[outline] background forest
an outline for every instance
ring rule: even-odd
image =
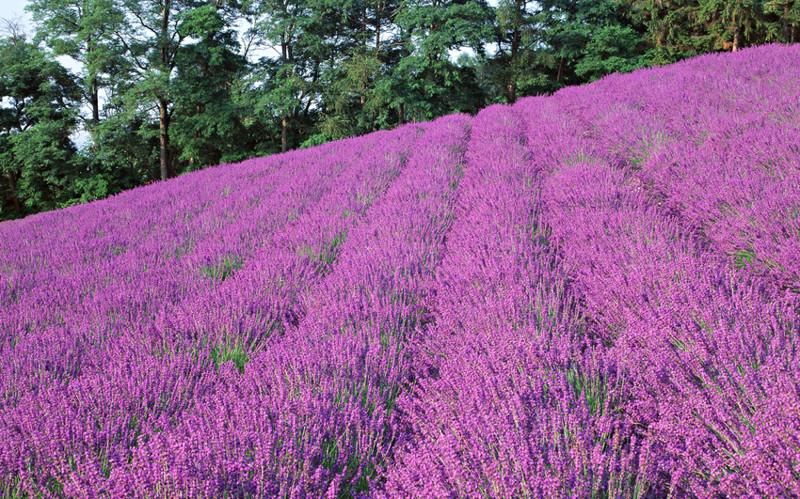
[[[500,0],[497,4],[471,0],[30,0],[27,7],[35,22],[34,33],[27,33],[14,21],[6,20],[0,38],[0,221],[104,197],[145,183],[213,165],[267,155],[457,112],[473,113],[493,102],[511,103],[523,96],[550,93],[562,87],[592,81],[607,74],[674,62],[689,56],[771,42],[793,43],[800,38],[800,0]],[[73,73],[58,61],[68,55],[80,69]]]

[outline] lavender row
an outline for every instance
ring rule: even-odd
[[[552,229],[552,236],[588,320],[588,333],[610,346],[606,357],[615,365],[624,390],[617,411],[634,430],[631,440],[637,440],[639,462],[625,495],[639,494],[761,496],[797,495],[800,475],[797,454],[800,444],[796,414],[800,406],[800,374],[797,370],[798,301],[794,295],[780,290],[762,276],[737,272],[722,254],[640,187],[635,171],[614,168],[604,152],[570,117],[562,117],[566,129],[573,129],[578,137],[550,158],[551,175],[543,185],[543,219]]]
[[[248,353],[248,361],[240,372],[234,362],[222,362],[214,382],[192,395],[192,406],[183,411],[180,420],[143,432],[140,445],[133,449],[130,465],[115,469],[107,481],[114,494],[130,490],[135,497],[181,494],[204,497],[239,495],[307,497],[366,493],[379,476],[392,451],[395,434],[392,405],[407,369],[402,345],[422,326],[430,300],[432,275],[444,251],[444,238],[451,221],[451,214],[470,119],[456,115],[429,125],[400,175],[343,242],[336,264],[322,281],[301,295],[305,314],[296,325],[288,324],[282,340],[266,344],[258,351]]]
[[[699,147],[681,142],[668,145],[643,163],[641,177],[644,184],[710,239],[719,249],[732,257],[734,265],[772,274],[778,278],[780,284],[800,292],[800,141],[800,121],[769,124],[753,128],[734,137],[707,141]],[[795,112],[800,112],[799,102]]]

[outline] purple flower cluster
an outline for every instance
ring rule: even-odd
[[[605,78],[593,84],[486,109],[473,118],[457,115],[266,158],[204,170],[97,202],[0,224],[0,496],[91,497],[788,497],[800,495],[800,95],[800,46],[768,46]]]

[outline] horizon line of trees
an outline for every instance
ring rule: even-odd
[[[159,179],[163,180],[208,166],[276,153],[458,112],[473,113],[494,102],[512,103],[522,96],[546,94],[565,86],[590,82],[610,73],[675,62],[688,56],[770,42],[793,43],[800,41],[800,0],[500,0],[495,7],[482,0],[30,0],[27,8],[36,23],[32,37],[8,20],[0,38],[0,221],[93,200]],[[79,74],[72,74],[57,61],[57,56],[69,56],[80,64]],[[89,137],[79,149],[72,139],[79,130]]]

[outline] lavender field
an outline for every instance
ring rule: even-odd
[[[606,77],[592,84],[484,110],[475,117],[456,115],[271,157],[212,168],[123,193],[110,199],[0,224],[0,495],[7,497],[800,497],[800,46],[775,45],[695,58],[671,66]]]

